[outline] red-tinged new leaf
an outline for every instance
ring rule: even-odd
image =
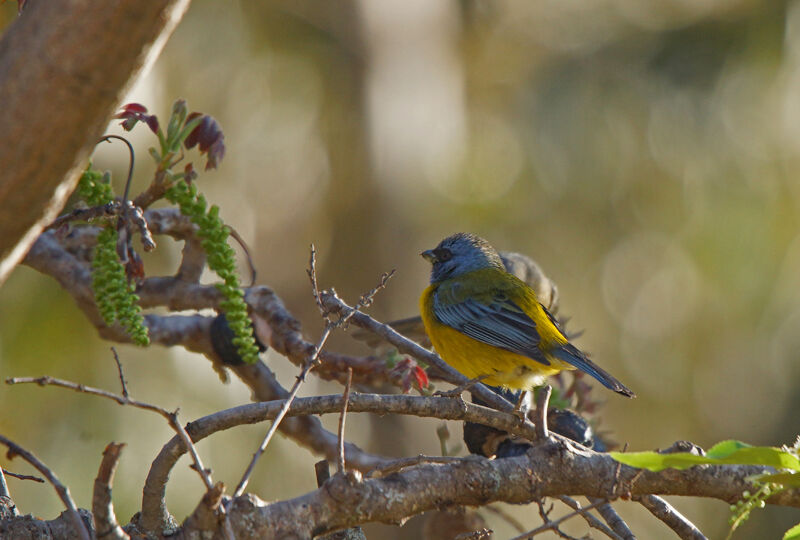
[[[216,169],[223,158],[225,154],[224,138],[220,131],[220,138],[212,144],[209,148],[207,155],[208,158],[205,166],[205,170]]]
[[[144,105],[137,103],[129,103],[122,106],[123,113],[129,114],[134,113],[146,114],[148,110]]]
[[[419,366],[415,366],[412,370],[412,372],[416,381],[417,385],[420,389],[427,388],[429,384],[429,380],[426,371]]]
[[[158,133],[159,125],[158,118],[154,115],[149,115],[145,117],[145,121],[153,133],[156,134]]]
[[[120,112],[114,115],[114,118],[122,119],[121,126],[127,131],[131,131],[139,121],[145,122],[154,133],[157,133],[159,125],[155,115],[147,115],[147,108],[139,103],[128,103],[121,108]]]
[[[207,155],[207,159],[205,170],[216,168],[221,161],[225,154],[224,135],[219,125],[213,117],[207,115],[203,115],[201,121],[197,126],[186,138],[183,145],[188,149],[198,146],[200,152]],[[187,116],[186,123],[188,123],[200,116],[200,113],[193,112]]]

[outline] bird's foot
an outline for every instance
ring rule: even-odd
[[[530,392],[526,391],[522,391],[520,394],[518,399],[513,410],[513,414],[518,417],[520,421],[524,423],[530,410],[531,403],[530,396]]]

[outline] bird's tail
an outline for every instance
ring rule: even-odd
[[[586,355],[568,342],[567,344],[555,348],[548,353],[559,359],[594,377],[606,387],[618,393],[628,397],[636,397],[635,393],[628,388],[614,377],[588,359]]]

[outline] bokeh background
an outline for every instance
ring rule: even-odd
[[[252,247],[260,283],[274,287],[314,339],[322,327],[305,277],[309,243],[317,244],[320,281],[350,299],[372,287],[381,273],[395,267],[398,273],[370,311],[383,320],[415,314],[429,268],[417,254],[454,231],[473,231],[500,248],[531,254],[560,287],[562,314],[571,316],[570,328],[586,330],[577,343],[639,394],[633,402],[607,393],[601,426],[634,450],[654,449],[684,438],[706,447],[728,437],[770,446],[791,443],[800,432],[800,77],[800,0],[602,0],[338,2],[196,0],[150,72],[137,84],[128,101],[140,101],[165,119],[174,98],[217,118],[224,129],[228,152],[219,170],[200,175],[199,186]],[[114,487],[118,515],[125,523],[137,508],[147,466],[172,433],[160,417],[54,388],[0,387],[0,430],[50,464],[83,507],[90,507],[91,487],[104,445],[112,440],[128,442]],[[117,390],[117,374],[109,349],[54,280],[21,266],[0,290],[0,373],[2,377],[46,374]],[[180,350],[119,348],[133,396],[180,410],[186,420],[250,400],[242,383],[221,384],[206,359]],[[368,450],[397,456],[439,452],[435,421],[352,415],[348,423],[349,438]],[[250,487],[264,500],[297,496],[315,488],[312,454],[281,437],[271,445]],[[235,484],[267,426],[255,426],[221,434],[199,445],[205,461],[227,485]],[[671,499],[712,538],[724,537],[729,510],[723,502]],[[53,518],[62,508],[50,487],[8,479],[21,511]],[[754,514],[737,538],[776,538],[800,518],[797,510],[769,508]],[[169,507],[181,520],[200,498],[202,484],[184,463],[169,486]],[[670,538],[670,532],[636,504],[620,503],[617,507],[641,538]],[[181,248],[163,238],[158,253],[145,259],[151,274],[172,272]],[[123,179],[127,160],[125,148],[106,145],[95,154],[96,164]],[[153,137],[142,127],[131,135],[140,155],[134,183],[143,188],[152,172],[146,151]],[[375,525],[368,532],[376,538],[418,538],[420,518],[401,528]],[[264,358],[288,387],[297,370],[270,352]],[[539,521],[534,507],[505,507],[528,526]],[[337,386],[312,380],[300,395],[341,392]],[[332,341],[332,349],[366,353],[345,334]],[[503,520],[485,513],[499,539],[515,533]],[[0,6],[3,27],[16,17],[14,2]],[[31,472],[20,460],[0,463],[17,472]],[[451,447],[460,442],[460,426],[453,423]],[[582,535],[586,528],[578,522],[568,531]]]

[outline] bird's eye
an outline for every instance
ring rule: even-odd
[[[444,262],[450,260],[452,257],[452,252],[446,248],[442,248],[434,251],[439,262]]]

